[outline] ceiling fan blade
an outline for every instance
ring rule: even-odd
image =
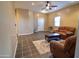
[[[59,7],[55,5],[51,6],[49,7]]]
[[[59,7],[56,5],[52,5],[51,7],[51,3],[48,1],[47,0],[45,7],[40,10],[48,10],[46,11],[51,10],[52,10],[53,7]]]

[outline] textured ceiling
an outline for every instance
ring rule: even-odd
[[[46,2],[47,1],[16,1],[15,3],[14,1],[15,8],[20,8],[27,9],[31,10],[35,12],[39,12],[43,11],[41,10],[44,6],[45,8]],[[50,1],[51,3],[51,5],[57,5],[59,7],[53,8],[51,8],[53,9],[46,12],[45,13],[53,12],[66,7],[72,5],[79,3],[79,2],[75,1]],[[45,12],[42,12],[43,13]]]

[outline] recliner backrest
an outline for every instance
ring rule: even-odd
[[[64,48],[66,53],[68,53],[70,57],[73,57],[74,55],[76,42],[76,36],[74,35],[72,36],[71,36],[66,39],[64,47],[66,48]]]

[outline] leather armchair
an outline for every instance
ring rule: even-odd
[[[57,28],[59,29],[57,30],[53,30],[53,32],[60,33],[61,35],[61,39],[66,39],[66,38],[75,34],[75,30],[77,30],[73,27],[63,26],[61,26]]]
[[[75,35],[73,36],[68,37],[66,40],[55,41],[51,41],[50,44],[50,50],[52,54],[53,57],[60,58],[73,58],[74,56],[75,48],[76,40],[76,36]]]

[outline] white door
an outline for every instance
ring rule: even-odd
[[[44,18],[39,18],[38,21],[38,27],[37,31],[44,31]]]

